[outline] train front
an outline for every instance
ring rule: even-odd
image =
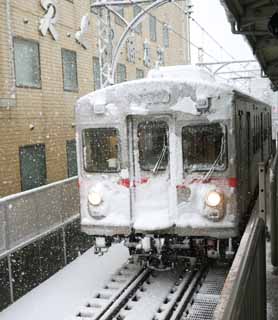
[[[233,164],[234,159],[228,153],[234,146],[232,135],[232,94],[228,89],[212,83],[210,78],[198,70],[192,79],[192,70],[185,69],[185,75],[168,77],[156,71],[147,79],[128,82],[97,91],[82,98],[77,102],[76,115],[79,177],[81,204],[81,216],[82,230],[95,237],[96,250],[103,251],[114,241],[123,239],[131,254],[147,261],[149,265],[155,268],[168,268],[179,259],[208,256],[218,258],[232,251],[232,238],[238,234],[237,226],[238,222],[236,211],[235,186],[236,169]]]

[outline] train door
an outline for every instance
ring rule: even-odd
[[[129,116],[127,121],[128,131],[129,163],[131,186],[130,190],[131,194],[131,207],[132,225],[135,230],[160,230],[167,229],[173,225],[173,219],[171,215],[171,185],[170,154],[169,141],[171,122],[171,118],[166,116],[156,117]]]
[[[248,193],[246,181],[248,180],[248,172],[247,168],[248,164],[246,156],[246,148],[247,148],[246,144],[247,136],[246,138],[245,126],[246,124],[244,120],[244,113],[243,111],[238,109],[237,122],[237,159],[239,183],[239,191],[240,197],[239,208],[240,212],[245,212],[247,208],[248,204],[248,201],[246,201],[247,197],[247,191]]]

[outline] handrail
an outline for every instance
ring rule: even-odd
[[[241,240],[240,244],[224,286],[220,299],[220,301],[214,313],[214,320],[221,320],[258,319],[262,320],[266,319],[266,290],[265,267],[265,225],[263,220],[258,215],[256,210],[254,210]],[[256,302],[256,296],[259,300],[256,305],[251,306],[249,297],[252,297],[251,301]],[[249,313],[252,307],[255,310],[253,315]],[[256,278],[260,275],[260,279]],[[252,281],[254,277],[256,281]]]
[[[77,217],[80,213],[79,202],[79,194],[77,184],[77,176],[71,178],[59,181],[37,188],[4,197],[0,199],[0,256],[6,255],[20,247],[25,245],[58,228],[67,224],[67,222]]]

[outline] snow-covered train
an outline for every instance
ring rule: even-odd
[[[170,266],[179,258],[194,257],[227,257],[233,255],[235,239],[240,235],[243,221],[254,201],[258,187],[258,162],[267,160],[271,154],[271,110],[269,106],[216,81],[210,74],[203,70],[192,66],[175,66],[151,70],[147,78],[119,84],[96,91],[79,99],[76,106],[76,120],[79,179],[81,202],[81,225],[84,232],[95,237],[96,248],[101,251],[110,246],[113,241],[123,239],[131,254],[144,260],[153,268],[164,268]]]

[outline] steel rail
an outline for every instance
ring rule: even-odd
[[[84,306],[80,308],[78,314],[72,319],[104,320],[121,319],[137,319],[139,311],[141,320],[168,320],[195,319],[194,315],[206,314],[206,319],[212,319],[214,310],[217,305],[227,274],[227,267],[218,269],[210,266],[207,262],[198,270],[174,269],[172,275],[166,272],[154,273],[150,269],[142,268],[134,276],[129,274],[135,270],[124,267],[116,274],[111,279],[109,284]],[[117,293],[110,293],[115,289]],[[118,277],[124,277],[121,279],[115,279]],[[127,269],[127,274],[123,271]],[[143,311],[147,308],[146,312]]]
[[[182,297],[169,320],[175,320],[180,319],[183,315],[184,312],[191,300],[195,292],[197,287],[200,283],[207,269],[205,266],[203,269],[198,271],[190,283],[188,287],[182,296]]]
[[[116,315],[129,298],[138,288],[146,279],[150,274],[152,272],[148,269],[143,269],[124,287],[121,291],[110,303],[106,308],[96,319],[97,320],[110,320],[112,319],[114,315]]]
[[[125,295],[132,294],[133,290],[136,290],[137,286],[149,276],[150,272],[147,268],[138,268],[137,266],[130,263],[125,263],[116,273],[112,275],[104,287],[95,293],[93,298],[87,299],[87,303],[82,306],[78,307],[76,314],[71,319],[83,319],[87,318],[91,320],[107,319],[111,319],[110,315],[112,312],[123,298]]]

